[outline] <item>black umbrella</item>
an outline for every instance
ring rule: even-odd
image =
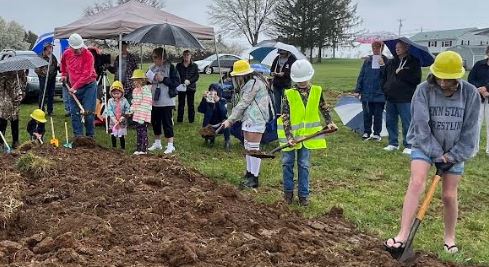
[[[191,33],[184,29],[180,27],[173,25],[164,23],[166,24],[157,24],[144,26],[135,30],[121,39],[124,41],[136,43],[147,43],[167,45],[186,48],[205,49],[202,45]]]

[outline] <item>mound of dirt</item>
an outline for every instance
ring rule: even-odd
[[[41,147],[33,148],[30,152],[56,162],[54,176],[41,177],[35,180],[24,177],[14,167],[18,156],[10,155],[0,157],[0,190],[8,189],[10,197],[20,202],[0,231],[0,263],[14,266],[399,266],[384,250],[379,239],[361,233],[350,223],[343,219],[341,209],[336,208],[327,216],[311,220],[305,219],[281,204],[271,205],[257,204],[231,186],[218,184],[196,172],[180,165],[175,159],[161,156],[134,157],[96,147],[92,150],[84,147],[70,150]],[[442,263],[432,256],[423,254],[418,259],[416,266],[453,266]]]

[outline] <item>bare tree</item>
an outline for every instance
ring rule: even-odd
[[[213,23],[219,25],[221,28],[220,32],[226,35],[237,36],[244,35],[249,43],[253,46],[257,44],[260,34],[265,31],[270,21],[269,21],[279,0],[213,0],[212,4],[208,6],[209,10],[209,14]]]
[[[93,15],[99,12],[109,8],[129,2],[130,0],[116,0],[115,2],[112,0],[99,0],[101,1],[95,3],[94,5],[90,6],[85,9],[84,14],[88,16]],[[137,1],[144,4],[160,9],[164,7],[164,1],[162,0],[135,0]]]

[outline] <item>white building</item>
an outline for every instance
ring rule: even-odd
[[[421,45],[427,46],[431,52],[435,55],[448,49],[455,46],[483,46],[485,47],[489,45],[489,36],[482,33],[487,31],[487,29],[469,28],[460,29],[437,31],[421,32],[409,38],[413,41]]]

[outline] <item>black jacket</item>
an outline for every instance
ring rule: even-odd
[[[278,61],[279,57],[278,55],[274,60],[270,69],[271,72],[275,72],[277,73],[284,72],[284,76],[280,77],[276,76],[273,79],[273,85],[277,87],[285,88],[289,88],[291,87],[291,83],[290,72],[292,64],[296,61],[296,58],[292,55],[290,55],[287,61],[283,66],[281,69],[278,65]]]
[[[179,74],[181,83],[182,82],[183,84],[185,80],[189,80],[190,84],[187,86],[187,90],[195,91],[196,89],[196,82],[198,81],[199,77],[199,72],[197,64],[191,62],[189,66],[187,67],[186,68],[182,61],[181,63],[176,64],[176,68]]]
[[[411,102],[413,96],[417,86],[421,81],[422,72],[419,60],[409,54],[406,58],[406,62],[403,69],[396,75],[396,71],[400,65],[400,60],[397,56],[389,60],[386,65],[385,69],[382,74],[382,87],[387,101],[395,103],[402,103]]]
[[[37,133],[41,135],[42,136],[44,136],[45,130],[45,124],[43,123],[37,122],[36,120],[32,119],[28,122],[27,127],[27,131],[30,135],[32,140],[35,140],[34,133]]]
[[[475,63],[475,64],[469,74],[468,78],[468,82],[475,86],[477,88],[484,86],[489,89],[489,70],[488,59],[484,59]],[[484,97],[481,96],[481,99],[483,103],[484,101]]]

